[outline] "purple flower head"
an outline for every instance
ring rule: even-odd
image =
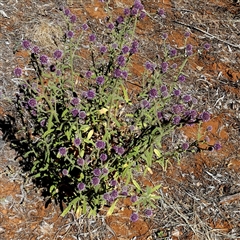
[[[40,123],[41,127],[45,127],[46,125],[46,119],[43,119],[43,121],[42,119]]]
[[[111,197],[109,193],[104,193],[103,195],[103,199],[107,201],[109,201]]]
[[[105,80],[103,76],[98,76],[96,79],[96,83],[99,85],[103,85]]]
[[[110,195],[114,201],[118,196],[118,191],[117,190],[113,190],[110,194]]]
[[[100,176],[102,172],[101,173],[101,169],[97,168],[93,170],[93,172],[94,176],[99,177]]]
[[[71,103],[73,106],[77,106],[80,102],[79,98],[75,97],[71,99]]]
[[[26,40],[23,40],[22,43],[22,47],[27,50],[30,49],[31,45],[30,41]]]
[[[107,175],[109,171],[107,168],[103,168],[102,171],[102,173],[103,175]]]
[[[215,143],[214,145],[214,149],[218,151],[218,149],[219,151],[222,147],[220,143]]]
[[[78,160],[77,158],[77,163],[79,166],[83,166],[84,164],[84,159],[83,158],[79,158]]]
[[[167,33],[163,33],[162,37],[165,41],[168,37],[168,34]]]
[[[121,195],[122,194],[124,196],[128,196],[128,187],[126,186],[125,185],[122,189]]]
[[[114,187],[117,185],[117,181],[114,179],[110,181],[110,185]]]
[[[61,156],[65,156],[67,153],[67,151],[65,147],[60,147],[58,152]]]
[[[160,111],[158,111],[157,114],[158,119],[161,120],[163,119],[163,113]]]
[[[92,74],[92,72],[91,71],[87,71],[85,74],[86,78],[91,78]]]
[[[153,214],[152,210],[151,209],[147,209],[145,210],[145,214],[147,217],[151,217]]]
[[[79,191],[83,191],[85,188],[85,184],[81,182],[81,183],[78,184],[77,187]]]
[[[179,116],[175,116],[173,119],[173,124],[175,125],[179,125],[181,120],[181,117]]]
[[[137,15],[138,11],[138,9],[134,7],[134,8],[131,9],[131,15],[133,16]]]
[[[125,57],[123,55],[119,55],[121,56],[118,56],[117,61],[118,65],[120,66],[124,66],[126,62]]]
[[[153,71],[154,69],[153,64],[147,61],[145,64],[145,68],[148,70]]]
[[[122,155],[124,154],[125,150],[123,147],[115,146],[113,148],[117,154],[121,156]]]
[[[162,93],[168,91],[167,86],[164,85],[160,87],[161,94]]]
[[[115,78],[119,78],[123,75],[122,74],[121,70],[117,68],[117,69],[114,70],[114,74],[113,72]]]
[[[72,109],[71,112],[73,116],[74,117],[78,116],[79,112],[79,110],[77,109]]]
[[[179,89],[176,89],[173,91],[173,95],[176,96],[180,96],[181,92]]]
[[[62,172],[62,173],[64,176],[68,175],[68,170],[67,169],[63,169]]]
[[[142,11],[144,7],[143,6],[140,0],[135,0],[134,5],[133,4],[134,8],[135,8],[141,11],[141,9]]]
[[[191,120],[195,119],[197,116],[197,111],[193,109],[194,110],[190,110],[190,114],[189,114],[191,118]]]
[[[70,18],[70,22],[73,23],[75,23],[77,19],[76,15],[72,15]]]
[[[125,8],[124,11],[124,15],[126,16],[130,15],[130,9],[129,8]]]
[[[194,53],[193,52],[191,49],[190,51],[186,51],[186,55],[189,56],[190,56]]]
[[[41,64],[44,65],[48,64],[49,59],[48,58],[46,55],[41,55],[40,58]]]
[[[97,177],[93,177],[91,182],[93,182],[91,183],[95,186],[99,184],[100,183],[100,179]]]
[[[103,162],[107,160],[107,154],[103,153],[101,153],[100,156],[100,160]]]
[[[184,95],[182,98],[185,103],[186,101],[186,103],[191,101],[192,99],[191,95]]]
[[[72,31],[68,31],[66,34],[67,38],[72,38],[74,36],[74,32]]]
[[[146,17],[146,13],[143,11],[141,11],[139,17],[139,19],[144,19]]]
[[[53,55],[55,59],[60,59],[62,57],[63,53],[61,50],[56,50]]]
[[[14,69],[14,75],[17,77],[21,77],[22,73],[22,69],[18,67]]]
[[[130,217],[130,221],[132,222],[136,222],[138,219],[139,218],[137,213],[132,213]]]
[[[166,62],[164,62],[161,64],[161,68],[163,73],[167,72],[168,68],[168,63]]]
[[[92,42],[94,42],[96,40],[96,36],[93,34],[92,33],[89,37],[89,41]]]
[[[212,46],[208,43],[205,43],[204,45],[204,49],[208,51],[211,47]]]
[[[122,24],[124,21],[124,20],[123,16],[119,16],[116,20],[116,21],[118,24]]]
[[[213,127],[210,125],[209,125],[206,130],[208,131],[212,131]]]
[[[79,111],[79,118],[81,119],[85,119],[86,117],[87,116],[85,111]]]
[[[97,148],[100,149],[104,149],[106,147],[106,143],[105,142],[101,140],[97,140],[96,145]]]
[[[179,75],[178,80],[178,81],[183,82],[187,79],[186,78],[184,75]]]
[[[190,143],[186,142],[182,144],[182,149],[185,151],[189,148],[189,144]]]
[[[70,10],[68,9],[64,9],[64,13],[66,16],[70,16],[71,14]]]
[[[138,199],[139,198],[135,195],[133,195],[133,197],[132,195],[130,199],[132,203],[136,202]]]
[[[85,31],[89,28],[87,24],[85,22],[82,26],[82,29]]]
[[[149,97],[152,98],[156,98],[158,96],[158,92],[156,88],[152,88],[149,92]]]
[[[150,108],[150,104],[148,100],[145,99],[141,101],[141,108],[145,108],[149,109]]]
[[[192,51],[192,47],[193,48],[191,44],[187,44],[186,47],[186,51]]]
[[[107,26],[108,29],[113,30],[115,26],[114,25],[113,23],[109,23]]]
[[[105,46],[101,46],[100,49],[100,51],[102,54],[107,52],[107,47]]]
[[[79,138],[75,138],[74,140],[74,144],[77,148],[81,143],[81,139]]]
[[[185,32],[184,37],[186,38],[190,37],[190,32]]]
[[[204,121],[202,122],[206,122],[210,120],[210,114],[208,112],[204,111],[200,116],[200,120],[201,119]]]
[[[166,17],[165,12],[165,10],[163,9],[158,9],[158,13],[157,11],[158,15],[162,18],[165,18]]]
[[[134,40],[132,43],[132,48],[138,48],[139,44],[137,40]]]
[[[86,98],[90,100],[91,100],[95,97],[96,93],[95,90],[91,89],[92,90],[88,90],[86,93]]]
[[[28,107],[29,105],[32,109],[33,108],[37,106],[37,102],[36,99],[32,98],[28,100]]]
[[[122,71],[121,75],[123,79],[127,79],[128,75],[128,72],[124,70],[125,71]]]
[[[32,53],[37,54],[41,51],[40,50],[38,46],[34,46],[33,48],[32,46]]]
[[[128,46],[124,46],[122,49],[122,53],[125,54],[129,52],[129,47]]]
[[[172,112],[175,114],[180,114],[183,110],[183,106],[178,104],[174,105],[172,108]]]
[[[34,110],[29,111],[31,112],[32,116],[36,117],[37,116],[37,112],[38,111]]]
[[[170,50],[170,56],[173,57],[177,55],[177,50],[173,48],[173,49]]]
[[[193,97],[192,99],[192,103],[195,104],[199,103],[198,102],[198,100],[197,99]]]
[[[176,69],[177,68],[177,64],[175,63],[174,62],[171,66],[172,69]]]
[[[58,69],[56,72],[56,76],[61,76],[61,71]]]

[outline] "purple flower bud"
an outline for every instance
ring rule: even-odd
[[[65,147],[60,147],[58,152],[60,152],[58,153],[62,156],[65,156],[67,153],[67,151]]]
[[[72,31],[68,31],[66,35],[68,39],[69,38],[72,38],[74,36],[74,32]]]
[[[100,149],[104,149],[106,145],[106,143],[105,142],[101,140],[97,140],[96,145],[97,148]]]
[[[40,50],[38,46],[34,46],[33,48],[32,46],[32,53],[37,54],[41,51]]]
[[[163,9],[158,9],[158,13],[157,11],[158,15],[162,18],[165,18],[166,17],[165,12],[165,10]]]
[[[186,51],[192,51],[192,47],[193,48],[191,44],[187,44],[186,47]]]
[[[43,119],[43,121],[42,119],[40,123],[41,127],[45,127],[46,123],[46,119]]]
[[[182,149],[185,151],[189,148],[189,144],[190,143],[186,142],[182,144]]]
[[[147,61],[145,64],[145,68],[148,70],[153,71],[154,69],[153,64],[151,64],[151,63]]]
[[[16,77],[21,77],[22,73],[22,69],[18,67],[16,69],[15,67],[14,74]]]
[[[152,210],[151,209],[147,209],[145,210],[145,214],[147,217],[151,217],[153,214]]]
[[[158,119],[161,120],[163,119],[163,113],[160,111],[158,111],[157,114]]]
[[[208,131],[212,131],[213,127],[211,126],[212,125],[208,126],[206,130]]]
[[[130,9],[129,8],[125,8],[124,11],[124,15],[126,16],[130,15]]]
[[[193,54],[192,50],[190,51],[186,51],[186,55],[189,56],[191,56]]]
[[[160,87],[161,94],[162,93],[168,91],[167,86],[164,85]]]
[[[36,107],[37,106],[37,102],[36,99],[32,98],[28,100],[28,105],[32,108]]]
[[[78,184],[77,187],[79,191],[83,191],[85,188],[85,184],[81,182],[81,183]]]
[[[185,32],[184,37],[186,38],[190,37],[190,32]]]
[[[91,78],[92,74],[92,72],[91,71],[87,71],[85,74],[86,78]]]
[[[68,170],[67,169],[63,169],[62,172],[62,173],[64,176],[68,175]]]
[[[75,23],[77,19],[76,15],[72,15],[70,18],[71,23]]]
[[[124,21],[124,20],[123,16],[119,16],[116,20],[116,21],[118,24],[122,24]]]
[[[96,40],[96,36],[93,34],[92,33],[89,37],[89,41],[92,42],[94,42]]]
[[[171,66],[172,69],[176,69],[177,68],[177,64],[175,63],[174,62]]]
[[[115,78],[119,78],[123,75],[122,74],[121,70],[117,68],[117,69],[114,70],[114,74],[113,72]]]
[[[170,56],[173,57],[177,55],[177,50],[175,49],[171,49],[170,52]]]
[[[79,118],[81,119],[85,119],[86,117],[87,116],[85,111],[80,111],[79,114]]]
[[[142,6],[144,5],[142,5],[140,0],[135,0],[134,5],[133,4],[134,8],[135,8],[141,11],[141,9],[142,11],[144,7]]]
[[[180,114],[183,110],[183,106],[178,104],[174,105],[172,108],[172,112],[175,114]]]
[[[143,11],[141,11],[139,17],[140,20],[144,19],[146,17],[146,13]]]
[[[216,143],[215,145],[214,143],[214,149],[217,151],[221,149],[222,147],[220,143]]]
[[[180,96],[181,92],[179,89],[176,89],[173,91],[173,95],[176,96]]]
[[[93,170],[93,172],[94,176],[99,177],[101,174],[101,169],[97,168]]]
[[[77,158],[77,163],[79,166],[83,166],[84,164],[84,159],[83,158],[79,158],[78,160]]]
[[[122,71],[121,75],[123,79],[127,79],[128,75],[128,72],[124,70],[125,71]]]
[[[113,190],[110,194],[110,196],[111,196],[113,200],[117,198],[118,196],[118,191],[117,190]]]
[[[178,125],[179,125],[180,121],[181,121],[181,117],[179,116],[175,116],[173,119],[173,124]]]
[[[117,181],[114,179],[110,181],[110,185],[114,187],[117,185]]]
[[[141,101],[141,108],[145,108],[149,109],[150,108],[150,104],[149,101],[148,101],[145,99]]]
[[[132,203],[136,202],[138,199],[138,198],[135,194],[133,197],[132,195],[130,199]]]
[[[130,221],[132,222],[136,222],[138,219],[139,218],[137,213],[132,213],[130,217]]]
[[[48,60],[49,61],[47,56],[46,55],[42,55],[41,57],[40,55],[40,60],[42,65],[44,65],[48,64]]]
[[[82,29],[85,31],[89,28],[87,24],[85,22],[82,26]]]
[[[118,56],[117,61],[118,65],[123,67],[125,65],[126,61],[124,56],[123,55],[119,55],[121,56]]]
[[[104,200],[109,201],[111,197],[109,193],[104,193],[103,195],[103,199],[106,199]]]
[[[95,90],[91,89],[90,91],[89,89],[86,93],[86,95],[87,99],[92,100],[95,96],[96,95]]]
[[[128,46],[124,46],[122,49],[122,53],[125,54],[129,52],[129,47]]]
[[[113,30],[115,26],[114,25],[113,23],[109,23],[107,26],[108,29]]]
[[[93,182],[91,183],[95,186],[99,184],[100,183],[100,179],[97,177],[93,177],[91,182]]]
[[[102,171],[102,173],[103,175],[107,175],[109,171],[107,168],[103,168]]]
[[[74,117],[78,116],[79,112],[79,110],[77,109],[72,109],[71,112],[73,116]]]
[[[61,50],[56,50],[53,55],[54,55],[55,60],[56,59],[60,59],[62,57],[63,53]]]
[[[102,54],[107,52],[107,47],[105,46],[101,46],[100,49],[100,51]]]
[[[133,16],[137,15],[138,11],[138,9],[136,8],[132,8],[131,11],[131,15]]]
[[[56,72],[56,76],[61,76],[61,71],[58,69]]]
[[[66,16],[70,16],[71,13],[69,9],[64,9],[64,13]]]
[[[103,85],[105,80],[103,76],[98,76],[96,79],[96,83],[99,85]]]
[[[162,37],[165,41],[168,37],[168,34],[167,33],[163,33]]]
[[[152,88],[149,92],[149,97],[152,98],[156,98],[158,96],[158,92],[156,88]]]
[[[30,49],[31,46],[30,41],[26,40],[23,40],[22,43],[22,47],[27,50]]]
[[[179,75],[178,80],[178,81],[183,82],[185,81],[186,77],[183,75]]]
[[[204,49],[208,51],[211,47],[212,46],[208,43],[205,43],[204,45]]]
[[[202,122],[206,122],[210,120],[210,114],[208,112],[204,111],[200,116],[200,120],[201,119],[204,121]]]
[[[100,160],[104,162],[105,161],[107,160],[107,154],[103,153],[101,154],[100,155]]]
[[[192,99],[193,98],[189,95],[184,95],[182,98],[185,103],[186,101],[186,103],[191,101]]]
[[[77,148],[81,143],[81,139],[79,138],[75,138],[74,140],[74,144]]]
[[[71,103],[73,106],[77,106],[80,102],[79,98],[75,97],[71,99]]]
[[[168,68],[168,63],[166,62],[164,62],[161,64],[161,68],[163,73],[167,72]]]

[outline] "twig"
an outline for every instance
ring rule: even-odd
[[[194,29],[208,35],[213,38],[217,39],[217,40],[227,44],[235,48],[236,48],[240,49],[240,45],[235,45],[227,41],[223,40],[218,37],[211,34],[197,27],[187,24],[174,20],[173,21],[173,22],[187,27]]]
[[[240,193],[238,193],[228,196],[223,197],[219,203],[220,204],[224,204],[232,202],[238,200],[240,200]]]

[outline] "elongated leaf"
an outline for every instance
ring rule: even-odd
[[[87,136],[87,139],[90,140],[94,132],[93,128],[92,130],[90,130]]]
[[[116,199],[114,203],[112,204],[107,213],[107,217],[108,216],[112,215],[113,212],[119,199]]]
[[[137,182],[136,180],[132,179],[132,181],[135,187],[140,191],[141,191],[141,187],[140,186]]]
[[[70,211],[73,205],[77,205],[76,204],[80,199],[80,197],[76,197],[78,198],[73,199],[69,204],[64,210],[61,215],[63,217]]]

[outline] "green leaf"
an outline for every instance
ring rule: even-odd
[[[142,191],[140,185],[135,181],[137,180],[132,179],[132,181],[135,187],[140,191]]]
[[[50,129],[48,130],[43,134],[42,138],[44,138],[48,135],[54,131],[56,131],[54,129]]]
[[[124,97],[124,101],[125,99],[126,103],[130,103],[130,105],[132,105],[128,96],[127,90],[126,89],[124,85],[122,83],[121,86],[123,91]]]
[[[80,199],[80,197],[76,197],[78,198],[73,199],[69,204],[64,210],[60,216],[63,217],[71,210],[72,206],[76,205],[76,204]]]
[[[106,216],[108,216],[112,215],[112,214],[119,199],[116,199],[114,203],[112,204],[107,213]]]
[[[87,136],[87,139],[90,140],[94,132],[93,128],[92,130],[90,130]]]
[[[158,149],[154,149],[154,152],[158,158],[162,158],[160,157],[162,156],[160,151]]]
[[[90,128],[90,126],[88,125],[82,125],[80,129],[82,132],[87,132]]]

